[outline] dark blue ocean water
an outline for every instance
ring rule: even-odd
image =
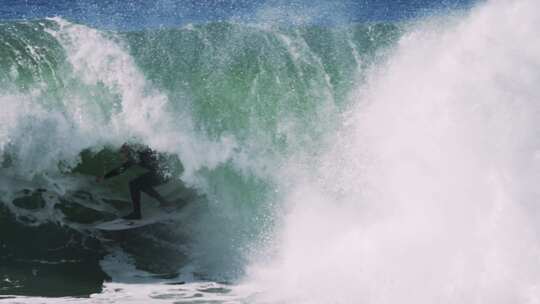
[[[262,21],[299,22],[334,24],[371,21],[392,21],[408,19],[443,11],[470,7],[479,0],[349,0],[318,2],[303,0],[284,1],[284,0],[160,0],[153,1],[141,0],[120,1],[116,0],[1,0],[0,5],[0,20],[27,19],[36,19],[55,16],[101,28],[114,29],[134,29],[176,26],[184,24],[235,19],[245,21]]]

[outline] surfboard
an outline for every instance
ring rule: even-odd
[[[132,229],[144,226],[163,221],[165,221],[165,219],[153,217],[151,218],[146,217],[140,220],[126,220],[122,218],[107,222],[101,223],[95,226],[96,229],[103,230],[113,231],[117,230],[121,230]]]
[[[124,230],[137,228],[157,223],[161,223],[177,219],[179,219],[181,215],[181,210],[185,206],[177,206],[170,208],[165,208],[143,213],[142,219],[138,220],[129,220],[121,218],[106,222],[101,223],[94,226],[94,228],[99,230],[114,231]]]

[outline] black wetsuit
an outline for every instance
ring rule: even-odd
[[[119,167],[107,173],[104,177],[106,179],[113,177],[122,173],[130,167],[134,165],[138,165],[148,170],[148,172],[132,180],[129,184],[130,192],[133,203],[133,213],[129,215],[135,218],[140,218],[141,216],[140,200],[141,196],[141,191],[156,199],[161,203],[167,203],[153,187],[164,183],[168,180],[163,175],[160,169],[160,165],[157,153],[148,148],[136,151],[131,151],[128,153],[128,160]]]

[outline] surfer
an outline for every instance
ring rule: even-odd
[[[148,147],[137,148],[126,143],[120,147],[120,153],[125,162],[117,168],[112,170],[103,176],[97,177],[97,182],[116,176],[122,173],[132,166],[137,165],[141,166],[149,171],[129,182],[130,193],[133,205],[133,211],[122,218],[126,219],[141,219],[141,208],[140,203],[142,191],[159,202],[161,207],[168,207],[172,205],[160,195],[153,187],[163,184],[168,180],[163,174],[160,169],[158,157],[157,153]]]

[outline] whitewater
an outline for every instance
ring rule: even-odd
[[[266,10],[259,21],[227,20],[178,27],[122,31],[100,29],[58,17],[27,21],[0,22],[0,303],[490,303],[540,303],[540,130],[540,3],[535,0],[508,1],[494,0],[477,3],[467,10],[451,10],[406,21],[325,25],[305,23],[305,19],[284,23],[276,22],[276,10]],[[186,200],[189,206],[176,221],[119,232],[102,232],[93,226],[130,211],[127,183],[138,171],[98,185],[94,178],[121,162],[117,150],[125,142],[138,142],[160,152],[171,182],[157,189],[169,198]],[[158,204],[144,196],[143,211]]]

